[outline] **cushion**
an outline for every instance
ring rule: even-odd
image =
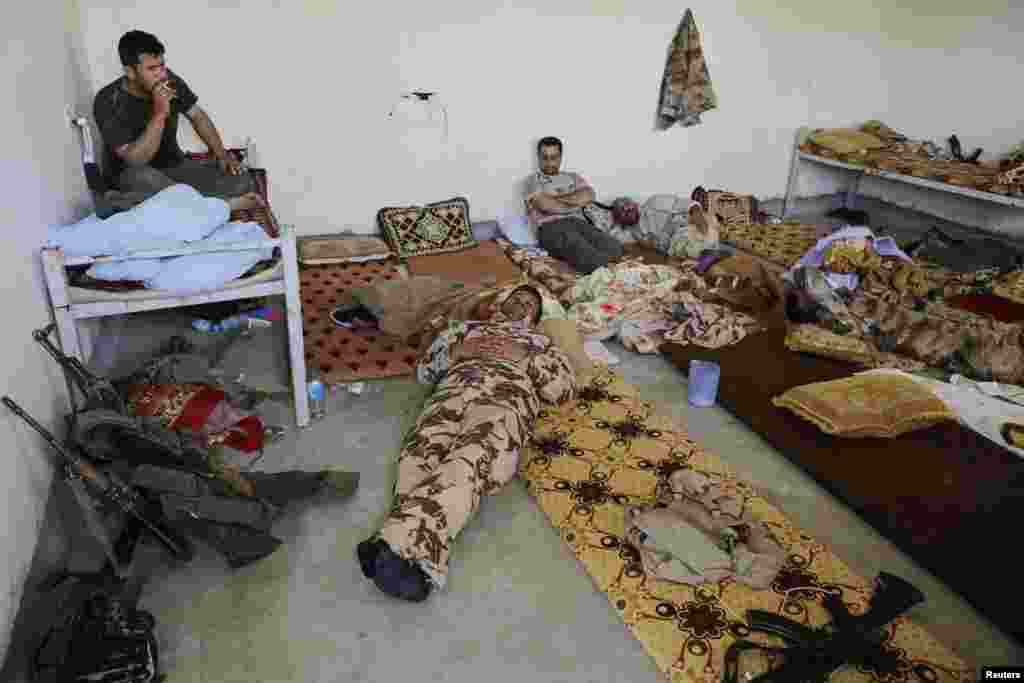
[[[758,210],[758,203],[756,197],[717,190],[711,190],[706,193],[707,199],[707,214],[717,217],[726,225],[748,225],[756,222],[756,217]]]
[[[472,231],[474,238],[481,242],[496,239],[501,235],[500,231],[498,221],[494,220],[487,221],[475,222],[472,225]]]
[[[839,154],[844,155],[859,153],[882,148],[886,146],[884,141],[874,135],[853,129],[824,129],[813,132],[809,137],[809,141]]]
[[[385,259],[391,255],[391,251],[386,242],[376,237],[364,237],[336,235],[330,236],[301,239],[298,246],[298,257],[301,264],[308,265],[322,265],[339,263],[356,262]]]
[[[869,364],[875,360],[875,350],[863,340],[855,337],[837,334],[815,325],[807,324],[799,324],[792,327],[785,338],[784,344],[787,349],[854,363]]]
[[[904,374],[887,371],[872,371],[847,378],[798,386],[772,399],[774,405],[785,408],[816,425],[825,433],[847,437],[875,437],[890,438],[944,421],[957,419],[955,414],[923,384]]]
[[[465,198],[454,198],[449,200],[421,206],[398,207],[381,209],[377,215],[379,227],[393,250],[402,259],[410,256],[445,253],[459,251],[477,246],[477,241],[473,236],[469,216],[469,204]]]
[[[517,246],[526,247],[534,247],[540,245],[534,229],[531,225],[527,216],[518,214],[504,216],[499,219],[499,231],[508,241]]]
[[[595,372],[595,363],[586,352],[584,348],[584,341],[574,320],[549,318],[541,321],[538,326],[538,330],[549,338],[553,344],[566,354],[575,370],[577,377],[581,379]]]

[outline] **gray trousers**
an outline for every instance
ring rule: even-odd
[[[116,179],[116,189],[108,193],[105,199],[110,206],[118,210],[128,209],[174,184],[188,184],[205,196],[221,198],[226,200],[256,191],[254,179],[247,173],[235,176],[224,173],[216,160],[201,160],[185,159],[180,165],[159,169],[146,165],[125,168]]]
[[[539,243],[550,255],[571,265],[578,271],[584,274],[589,274],[599,268],[607,265],[610,260],[622,257],[624,253],[623,245],[616,239],[598,229],[585,219],[576,217],[566,217],[541,225],[538,230]]]

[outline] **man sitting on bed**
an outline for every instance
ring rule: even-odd
[[[105,197],[115,209],[129,209],[162,190],[179,183],[190,185],[204,195],[224,199],[233,210],[264,206],[262,198],[256,192],[252,177],[242,171],[240,164],[227,154],[219,134],[208,114],[199,106],[197,97],[180,77],[169,70],[165,64],[163,44],[152,34],[136,30],[124,34],[118,44],[119,57],[124,68],[124,75],[101,89],[94,99],[94,117],[104,141],[107,180],[116,190]],[[213,161],[187,160],[177,141],[178,114],[184,114],[212,154]]]
[[[527,207],[531,221],[537,230],[540,245],[555,258],[565,261],[585,275],[624,255],[622,244],[612,237],[600,231],[589,222],[583,213],[583,208],[594,201],[594,191],[586,180],[577,173],[561,172],[563,144],[557,137],[543,137],[538,144],[539,171],[528,179],[525,190]]]

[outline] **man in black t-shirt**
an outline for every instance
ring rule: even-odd
[[[250,174],[244,173],[239,163],[227,154],[220,136],[210,117],[198,104],[198,99],[182,78],[168,69],[164,60],[164,47],[154,35],[141,31],[129,31],[120,40],[117,49],[126,74],[98,91],[94,101],[94,116],[104,141],[107,180],[116,190],[106,197],[114,208],[126,209],[170,186],[179,183],[191,185],[204,195],[225,199],[234,210],[264,205]],[[209,161],[187,160],[177,142],[178,119],[180,113],[187,117],[198,135],[207,146],[213,158]]]

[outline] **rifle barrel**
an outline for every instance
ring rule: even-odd
[[[64,448],[51,433],[8,396],[3,396],[0,400],[7,407],[26,422],[56,450],[67,459],[73,459],[73,456],[66,452]]]

